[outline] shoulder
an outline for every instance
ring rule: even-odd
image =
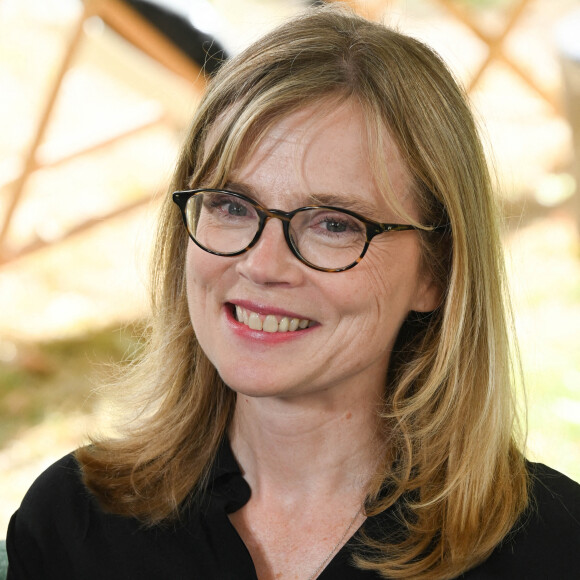
[[[68,492],[73,488],[82,488],[82,474],[74,452],[66,455],[54,463],[39,475],[25,496],[26,500],[34,500],[40,493],[45,494],[47,493],[60,495],[63,485]]]
[[[86,580],[127,578],[132,577],[160,577],[144,564],[144,553],[154,553],[154,547],[160,533],[157,529],[151,532],[143,531],[141,522],[133,518],[117,516],[103,510],[97,500],[84,484],[82,470],[73,453],[69,454],[56,462],[40,475],[26,494],[19,508],[11,518],[7,535],[7,549],[9,561],[9,578],[16,580],[41,577],[45,580],[71,580],[79,578]],[[146,574],[131,574],[135,568]],[[168,541],[174,537],[170,535]]]
[[[250,569],[243,544],[233,532],[225,513],[229,500],[222,495],[217,497],[204,513],[191,505],[184,509],[180,518],[154,526],[146,526],[136,518],[118,515],[104,510],[83,482],[82,468],[71,453],[55,463],[39,476],[26,495],[20,507],[11,520],[7,537],[10,580],[25,580],[41,578],[45,580],[125,580],[129,578],[169,578],[179,580],[187,578],[250,578],[252,573],[240,571]],[[222,489],[228,490],[231,484],[231,466],[225,464],[218,467],[216,478],[223,476]],[[232,565],[232,557],[237,559],[238,565]],[[116,483],[112,476],[110,486]]]
[[[530,476],[530,498],[528,506],[512,530],[492,554],[488,560],[470,572],[465,574],[465,578],[481,579],[494,578],[525,578],[529,580],[551,578],[562,580],[577,578],[580,567],[580,485],[566,476],[542,464],[528,462],[528,469]]]
[[[563,557],[571,553],[580,567],[580,484],[560,473],[542,464],[529,463],[530,481],[530,503],[521,521],[521,528],[528,538],[533,539],[537,544],[538,548],[543,547],[544,552],[549,548],[554,555],[559,554]]]
[[[26,494],[19,508],[11,518],[7,535],[7,549],[9,558],[11,578],[32,577],[44,569],[45,554],[52,554],[56,557],[64,556],[63,547],[71,544],[85,536],[89,523],[91,511],[95,509],[95,501],[82,482],[82,473],[72,453],[57,461],[38,477]],[[48,571],[44,577],[53,578]]]
[[[548,517],[552,515],[560,520],[569,521],[571,525],[580,527],[580,484],[566,476],[540,463],[529,463],[531,499],[530,512],[536,512],[539,517]]]
[[[21,522],[30,525],[40,526],[47,525],[61,527],[71,524],[73,518],[76,528],[75,532],[79,533],[78,524],[80,519],[87,510],[92,499],[82,480],[82,473],[73,453],[62,458],[53,464],[38,477],[27,492],[20,507],[13,518],[16,523]]]

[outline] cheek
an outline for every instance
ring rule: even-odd
[[[190,241],[186,256],[186,285],[188,302],[191,309],[192,302],[194,302],[200,288],[204,286],[203,281],[205,268],[203,266],[203,262],[198,261],[196,254],[195,247]]]
[[[198,342],[206,355],[215,366],[218,360],[217,355],[221,350],[216,332],[216,321],[220,314],[220,300],[224,267],[223,260],[200,249],[191,241],[187,251],[186,262],[186,286],[188,307],[191,323]]]
[[[194,243],[190,241],[188,247],[186,257],[186,278],[188,286],[195,287],[200,287],[209,288],[215,286],[217,281],[223,278],[224,274],[235,259],[216,256],[201,249]]]
[[[388,276],[374,268],[364,267],[360,263],[356,268],[360,272],[343,273],[338,275],[348,276],[349,280],[342,280],[340,286],[333,289],[329,302],[335,305],[340,316],[340,322],[337,328],[341,336],[348,336],[351,341],[366,349],[376,347],[382,350],[390,344],[392,336],[397,330],[399,318],[396,305],[397,301],[393,299],[393,288]]]
[[[217,287],[216,282],[220,275],[220,262],[219,257],[214,256],[200,249],[191,241],[188,247],[186,258],[186,286],[188,303],[191,317],[195,328],[197,319],[207,310],[207,303],[208,297],[213,288]]]
[[[392,247],[377,250],[370,258],[366,268],[364,281],[361,285],[370,302],[369,309],[376,317],[378,324],[392,331],[394,327],[398,333],[399,327],[412,309],[420,280],[419,271],[420,256],[418,248],[413,244],[398,244],[396,253]]]

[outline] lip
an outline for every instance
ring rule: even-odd
[[[292,318],[298,318],[312,320],[302,315],[286,310],[255,303],[250,301],[236,300],[224,304],[225,313],[227,324],[236,335],[247,339],[259,341],[265,343],[274,344],[296,340],[307,336],[320,325],[315,320],[313,325],[307,328],[291,332],[277,332],[273,333],[260,330],[255,330],[242,323],[238,322],[234,315],[234,308],[236,305],[259,314],[264,315],[272,314],[276,316]]]

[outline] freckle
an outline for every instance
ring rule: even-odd
[[[352,418],[352,414],[353,413],[349,412],[346,415],[346,419],[349,420]]]

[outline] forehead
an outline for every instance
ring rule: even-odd
[[[361,107],[355,103],[347,101],[342,103],[319,103],[302,109],[275,122],[247,149],[241,151],[234,166],[228,173],[228,181],[242,184],[260,196],[274,197],[279,201],[292,200],[291,205],[309,203],[319,197],[322,203],[331,196],[340,202],[341,198],[359,200],[359,212],[371,208],[381,212],[392,205],[390,198],[394,195],[401,204],[408,196],[410,180],[407,169],[402,161],[396,146],[386,129],[381,128],[374,132],[375,140]],[[268,199],[257,199],[264,203],[273,203]]]

